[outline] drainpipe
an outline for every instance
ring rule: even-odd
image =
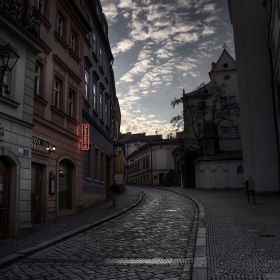
[[[152,164],[152,144],[150,144],[151,146],[151,181],[153,186],[153,170],[152,167],[153,169]]]

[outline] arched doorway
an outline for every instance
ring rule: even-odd
[[[58,204],[58,208],[61,209],[68,209],[72,208],[72,187],[73,189],[72,182],[72,169],[73,165],[72,164],[69,160],[65,159],[59,163],[59,183]]]
[[[8,238],[9,236],[9,221],[10,213],[9,209],[10,193],[10,175],[11,167],[9,163],[5,158],[0,156],[0,239]]]

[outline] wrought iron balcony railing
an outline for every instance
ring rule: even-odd
[[[41,26],[40,18],[40,14],[38,10],[30,5],[27,0],[0,0],[0,11],[14,20],[18,23],[23,27],[28,30],[34,35],[38,37],[40,36],[40,24]]]

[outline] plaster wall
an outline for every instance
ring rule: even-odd
[[[245,177],[252,175],[255,182],[255,187],[257,192],[279,192],[279,179],[277,149],[275,122],[273,114],[273,104],[271,80],[271,69],[269,53],[267,46],[268,30],[269,24],[265,6],[261,0],[249,0],[245,1],[241,0],[231,0],[231,17],[234,30],[235,47],[237,62],[238,86],[241,115],[241,125],[243,156],[244,170]]]
[[[243,173],[237,173],[237,168],[242,164],[242,160],[227,160],[223,161],[208,161],[196,162],[195,164],[196,188],[201,188],[205,189],[218,188],[222,189],[227,188],[237,188],[244,187],[243,180]]]

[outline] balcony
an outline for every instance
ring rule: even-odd
[[[30,32],[37,37],[41,36],[40,35],[40,24],[41,26],[40,18],[40,14],[38,10],[30,5],[27,0],[0,0],[0,12],[9,18],[14,21],[22,27]]]

